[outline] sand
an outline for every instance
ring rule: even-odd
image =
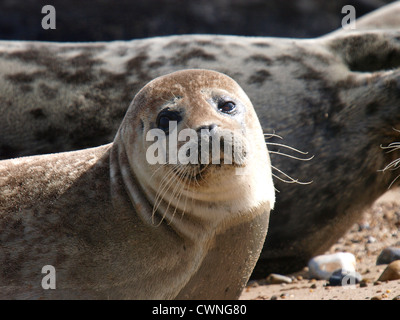
[[[354,254],[357,262],[356,271],[362,275],[363,285],[358,284],[351,286],[338,287],[328,286],[326,280],[309,279],[307,267],[296,273],[288,275],[294,279],[292,283],[286,284],[266,284],[265,279],[250,282],[241,295],[240,300],[267,300],[271,299],[284,300],[369,300],[373,299],[386,300],[400,299],[400,280],[395,280],[384,282],[376,282],[387,265],[376,265],[376,260],[383,249],[389,246],[400,246],[400,189],[388,192],[376,201],[372,207],[363,213],[363,218],[350,229],[326,254],[338,252],[350,252]]]

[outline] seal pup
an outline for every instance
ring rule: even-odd
[[[99,147],[70,152],[19,158],[0,162],[0,288],[0,298],[93,299],[237,299],[249,277],[261,251],[267,231],[269,213],[274,204],[274,191],[268,153],[259,121],[248,97],[236,82],[223,74],[207,70],[184,70],[163,76],[150,82],[136,95],[125,116],[113,142]],[[195,141],[205,139],[202,130],[209,129],[208,137],[220,142],[221,148],[216,155],[220,162],[183,163],[180,158],[173,164],[171,150],[166,149],[167,162],[151,164],[148,150],[154,144],[148,136],[152,129],[169,136],[190,127],[196,134]],[[46,265],[54,266],[56,273],[56,290],[43,290],[41,268]],[[228,156],[230,150],[237,150],[231,162],[224,161]],[[224,134],[236,132],[231,141]],[[176,122],[176,129],[172,132],[168,125]],[[186,145],[186,141],[178,144],[179,151]],[[228,143],[232,149],[224,149]],[[200,142],[197,151],[204,145]]]
[[[265,133],[275,133],[285,140],[274,137],[267,139],[270,152],[282,152],[289,149],[272,143],[282,143],[309,153],[300,157],[310,161],[301,161],[274,153],[271,157],[275,175],[291,183],[282,182],[276,177],[277,203],[271,217],[267,240],[256,269],[255,277],[264,277],[270,273],[288,273],[303,268],[311,257],[323,253],[360,217],[363,211],[385,192],[395,177],[395,171],[378,171],[400,156],[399,151],[388,154],[379,146],[398,141],[398,134],[391,128],[399,128],[399,80],[400,34],[398,30],[347,31],[315,39],[297,39],[193,35],[153,38],[141,40],[75,44],[31,42],[0,42],[0,135],[0,157],[9,158],[23,155],[71,150],[112,142],[132,93],[136,91],[148,81],[160,75],[184,68],[207,68],[225,73],[238,81],[252,101]],[[296,182],[312,182],[304,186]],[[399,21],[387,17],[384,21]],[[373,14],[367,18],[370,23],[373,19]],[[400,8],[400,1],[393,5]],[[282,175],[278,169],[292,178]],[[299,153],[288,154],[298,157]]]

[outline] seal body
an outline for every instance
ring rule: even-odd
[[[92,299],[233,299],[239,296],[253,269],[261,251],[267,230],[270,210],[275,202],[269,158],[261,127],[250,101],[239,85],[230,78],[217,72],[202,70],[185,70],[158,78],[146,85],[136,96],[126,114],[113,143],[83,150],[0,161],[1,280],[1,298]],[[230,162],[185,163],[179,159],[173,164],[171,150],[166,153],[167,162],[153,164],[147,157],[149,147],[153,143],[146,138],[150,131],[165,132],[165,121],[177,120],[177,133],[187,129],[198,130],[211,127],[209,137],[216,139],[223,133],[237,130],[239,136],[231,142],[222,139],[221,145],[240,143],[239,157]],[[42,266],[54,266],[56,273],[56,288],[45,290],[42,286]],[[218,160],[225,160],[230,152],[220,149]],[[179,141],[180,148],[187,144]]]
[[[384,193],[396,176],[394,171],[379,172],[389,163],[399,157],[398,151],[388,153],[380,147],[398,140],[398,133],[391,128],[399,129],[399,30],[357,31],[339,32],[325,37],[304,40],[275,38],[189,35],[91,44],[73,44],[26,42],[2,42],[0,60],[0,99],[1,107],[0,128],[0,153],[3,158],[76,149],[112,142],[132,92],[154,77],[183,68],[206,68],[220,71],[235,78],[251,98],[265,133],[276,133],[285,139],[269,138],[266,143],[282,143],[308,153],[304,158],[314,157],[308,161],[300,161],[277,154],[271,154],[272,165],[293,178],[291,182],[313,182],[306,185],[285,183],[276,178],[277,204],[271,217],[268,238],[254,275],[263,277],[272,272],[284,273],[301,269],[311,257],[323,253],[361,216],[363,210]],[[285,150],[270,144],[269,151],[276,152]],[[290,180],[278,171],[274,171],[281,179]],[[371,23],[373,16],[365,17]]]

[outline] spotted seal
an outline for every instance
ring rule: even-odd
[[[1,228],[0,271],[0,298],[93,299],[231,299],[238,298],[250,275],[261,251],[267,230],[270,210],[274,204],[274,190],[268,153],[260,124],[248,97],[235,81],[223,74],[207,70],[185,70],[163,76],[150,82],[136,95],[125,116],[113,142],[102,146],[76,151],[4,160],[0,162],[0,224]],[[214,160],[186,163],[180,158],[173,162],[172,138],[167,142],[166,162],[153,162],[149,149],[154,145],[149,135],[153,131],[167,135],[157,135],[161,142],[179,132],[178,139],[185,129],[193,129],[196,143],[207,137],[221,147]],[[41,268],[49,264],[56,269],[56,289],[43,290]],[[206,142],[200,142],[195,149],[184,150],[199,154]],[[180,152],[188,142],[179,140],[176,151]],[[176,122],[176,130],[170,130],[168,125]],[[235,155],[230,162],[226,161],[231,152]],[[236,133],[230,141],[226,133]]]

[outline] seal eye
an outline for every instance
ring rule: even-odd
[[[168,133],[169,129],[169,126],[171,121],[175,121],[178,123],[182,119],[179,112],[175,111],[172,111],[167,108],[163,110],[158,114],[156,122],[157,123],[157,127],[167,133]]]
[[[224,101],[219,103],[218,104],[218,110],[221,112],[225,113],[230,114],[234,112],[236,108],[236,104],[234,102],[230,101]]]

